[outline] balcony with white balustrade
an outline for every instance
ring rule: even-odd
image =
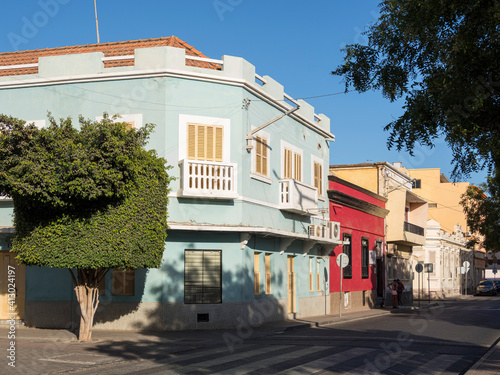
[[[305,215],[313,215],[311,211],[318,208],[318,191],[316,187],[304,183],[293,179],[281,179],[279,182],[279,209],[285,211]]]
[[[238,197],[236,186],[236,164],[232,163],[214,162],[208,161],[190,160],[184,159],[179,162],[180,170],[180,187],[178,193],[178,197],[197,198],[224,199],[234,199]]]

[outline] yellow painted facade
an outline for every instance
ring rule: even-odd
[[[378,167],[372,166],[374,167],[364,167],[348,169],[343,169],[331,168],[330,171],[334,173],[338,177],[357,185],[370,191],[374,193],[379,194],[378,172]]]
[[[376,163],[367,163],[347,165],[334,165],[330,167],[330,172],[336,176],[387,198],[386,208],[390,211],[386,218],[387,235],[386,238],[387,243],[398,244],[402,246],[416,246],[425,244],[425,236],[423,232],[419,234],[415,233],[415,227],[408,228],[408,224],[422,228],[425,231],[427,219],[427,202],[412,191],[411,184],[411,177],[404,168],[396,167],[388,163],[382,162]]]
[[[469,182],[464,182],[452,183],[445,177],[441,173],[439,168],[433,168],[429,169],[409,169],[405,172],[416,180],[420,180],[420,188],[414,188],[412,191],[428,201],[429,205],[428,210],[428,218],[436,221],[440,223],[442,229],[449,233],[453,233],[455,225],[460,224],[465,233],[468,231],[465,214],[460,204],[461,196],[466,191],[469,186]]]

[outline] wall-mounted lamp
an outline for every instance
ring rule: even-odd
[[[247,151],[251,151],[253,148],[253,136],[249,135],[247,135],[246,138],[247,143],[246,145],[246,149]]]

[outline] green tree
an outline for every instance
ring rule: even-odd
[[[167,232],[167,196],[170,179],[164,159],[145,147],[154,126],[149,123],[139,130],[128,129],[126,123],[116,123],[106,115],[100,123],[79,118],[79,130],[74,127],[70,118],[62,119],[58,123],[49,115],[50,127],[42,129],[8,116],[0,115],[0,192],[13,197],[15,235],[12,251],[17,252],[17,259],[25,265],[64,268],[70,271],[81,313],[79,341],[89,341],[91,337],[94,315],[99,303],[99,282],[110,269],[133,269],[159,267],[164,249]]]
[[[400,150],[405,149],[411,153],[416,143],[432,147],[437,137],[444,137],[453,154],[454,177],[466,176],[472,172],[488,167],[490,172],[499,166],[500,156],[500,98],[499,94],[500,80],[500,0],[425,0],[419,1],[397,0],[385,0],[380,3],[380,18],[366,30],[367,45],[354,44],[346,46],[344,62],[331,73],[344,77],[346,91],[353,89],[359,91],[380,90],[391,102],[403,97],[405,101],[403,114],[384,128],[389,131],[388,146]]]
[[[488,178],[488,183],[482,184],[481,187],[474,186],[470,186],[466,192],[462,197],[461,204],[467,217],[467,224],[473,233],[478,234],[469,243],[469,247],[477,244],[481,247],[486,249],[488,252],[495,253],[500,251],[500,184],[496,174]]]

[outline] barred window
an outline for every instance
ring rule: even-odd
[[[361,274],[363,279],[365,279],[369,277],[369,242],[368,238],[366,238],[362,237],[361,246]]]
[[[343,273],[343,278],[346,279],[351,279],[352,277],[352,236],[349,234],[343,234],[343,241],[349,240],[349,244],[344,244],[343,247],[343,253],[347,255],[348,257],[349,261],[348,265],[344,268]]]
[[[187,304],[211,304],[222,303],[222,275],[221,250],[185,250],[184,292],[184,302]]]

